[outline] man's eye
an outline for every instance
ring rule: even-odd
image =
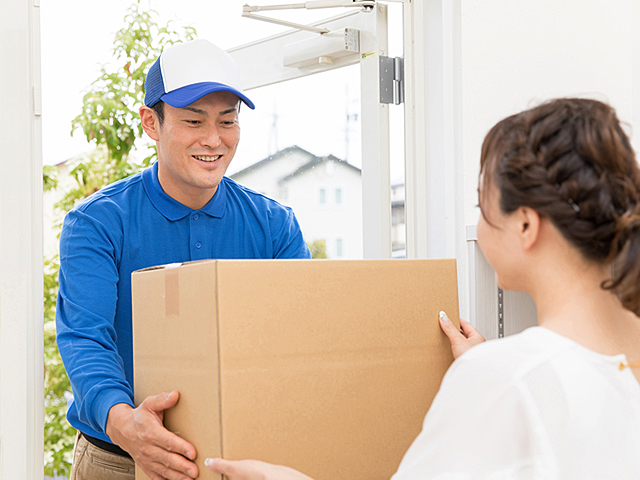
[[[187,123],[193,125],[199,125],[201,122],[197,120],[186,120]]]

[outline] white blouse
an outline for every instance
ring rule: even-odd
[[[484,343],[472,348],[452,364],[424,421],[423,429],[405,455],[393,480],[456,479],[640,479],[640,386],[630,368],[620,369],[620,364],[628,364],[625,355],[607,356],[596,353],[562,336],[542,327],[532,327],[517,335]]]

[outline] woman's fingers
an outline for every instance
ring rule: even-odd
[[[217,473],[225,475],[230,480],[312,480],[311,478],[293,469],[284,466],[276,465],[254,460],[249,460],[231,461],[218,458],[209,458],[205,460],[205,466]]]
[[[445,312],[441,311],[439,315],[440,327],[450,340],[453,355],[455,360],[472,347],[485,341],[484,337],[468,322],[460,318],[460,324],[461,328],[459,329],[453,324]]]

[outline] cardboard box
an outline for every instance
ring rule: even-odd
[[[135,396],[136,406],[147,396],[177,389],[182,394],[178,405],[165,413],[165,426],[196,446],[201,479],[220,478],[204,467],[204,458],[220,456],[229,459],[258,459],[299,469],[317,480],[340,478],[354,480],[390,479],[408,447],[421,430],[422,422],[452,358],[449,342],[438,326],[438,312],[444,309],[453,320],[458,318],[456,260],[309,261],[305,260],[227,260],[186,263],[133,273]],[[136,475],[137,480],[148,478],[139,468]]]

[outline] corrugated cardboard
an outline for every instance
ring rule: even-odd
[[[445,310],[453,320],[459,318],[455,260],[308,261],[304,260],[227,260],[199,262],[133,273],[135,392],[136,405],[149,395],[174,390],[181,392],[179,404],[165,413],[165,426],[196,446],[201,479],[220,478],[204,467],[204,458],[220,456],[229,459],[251,458],[294,467],[318,480],[341,478],[353,480],[389,479],[416,435],[452,358],[449,342],[439,328],[438,311]],[[136,475],[137,480],[148,478],[139,468]]]

